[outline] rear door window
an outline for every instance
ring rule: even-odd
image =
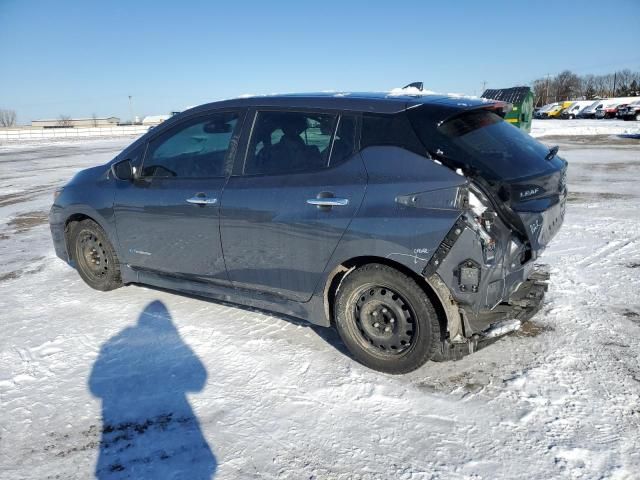
[[[353,153],[355,149],[356,133],[356,117],[352,115],[342,115],[338,121],[338,126],[335,134],[331,151],[330,165],[336,165],[348,159]]]
[[[166,177],[189,178],[220,177],[225,175],[226,160],[232,137],[236,129],[239,116],[239,112],[219,112],[189,120],[172,128],[167,132],[150,141],[142,169],[142,177]]]
[[[244,174],[248,175],[263,174],[278,174],[297,173],[316,170],[327,167],[337,119],[337,115],[322,113],[286,112],[276,111],[259,111],[256,116],[248,148],[244,169]]]

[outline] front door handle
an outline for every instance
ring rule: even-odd
[[[334,198],[328,197],[330,198],[318,198],[308,199],[306,202],[311,205],[315,205],[319,207],[345,206],[349,204],[349,200],[345,198]]]
[[[199,193],[193,197],[185,199],[187,203],[203,206],[208,205],[212,205],[217,203],[217,198],[207,198],[205,194],[203,193]]]

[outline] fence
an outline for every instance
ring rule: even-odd
[[[54,128],[47,129],[41,128],[18,128],[0,129],[0,142],[7,141],[29,139],[71,138],[91,137],[132,136],[145,134],[149,130],[149,126],[137,125],[131,125],[129,126],[97,127]]]

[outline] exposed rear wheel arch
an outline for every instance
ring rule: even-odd
[[[402,264],[388,258],[373,256],[363,256],[350,259],[337,266],[331,273],[325,285],[324,294],[324,300],[325,312],[330,321],[331,325],[335,327],[334,311],[336,292],[341,282],[347,274],[356,268],[369,264],[382,264],[391,267],[412,278],[425,293],[433,305],[437,313],[440,325],[440,329],[443,339],[447,331],[447,322],[445,310],[438,296],[433,289],[424,278]]]
[[[438,353],[441,336],[441,323],[434,306],[420,285],[412,278],[394,267],[378,263],[367,263],[352,270],[343,278],[336,293],[335,304],[335,326],[343,342],[347,347],[353,359],[372,369],[392,374],[401,374],[410,372],[420,367]]]

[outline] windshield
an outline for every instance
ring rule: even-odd
[[[549,111],[556,107],[559,104],[555,103],[553,104],[548,104],[544,106],[539,110],[542,112],[544,112]]]
[[[420,109],[408,110],[410,119],[421,141],[432,155],[440,156],[469,166],[473,169],[482,172],[483,176],[494,179],[509,180],[547,173],[557,169],[561,160],[547,161],[545,158],[549,152],[549,148],[537,141],[521,130],[511,125],[495,113],[485,110],[476,110],[466,111],[448,119],[439,126],[429,115],[428,111]]]

